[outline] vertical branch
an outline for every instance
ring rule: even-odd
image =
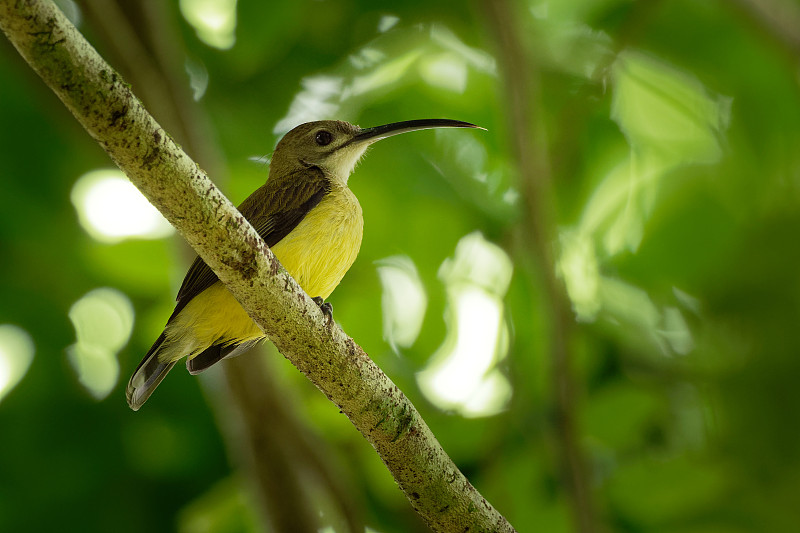
[[[269,388],[265,388],[263,376],[264,364],[257,356],[245,361],[231,360],[227,366],[225,374],[227,402],[214,406],[219,424],[228,437],[228,447],[237,457],[238,466],[243,469],[250,486],[260,505],[261,517],[268,531],[295,531],[299,533],[314,533],[321,527],[313,500],[308,495],[302,484],[296,449],[294,423],[285,420],[282,403],[273,398]]]
[[[791,0],[736,0],[730,4],[741,11],[749,23],[753,23],[761,28],[768,37],[781,45],[795,63],[800,52],[800,8],[797,3]]]
[[[516,18],[509,0],[483,0],[482,4],[490,29],[496,38],[498,55],[505,81],[509,138],[513,145],[512,153],[516,159],[523,199],[524,223],[519,236],[529,254],[533,257],[539,279],[534,281],[546,291],[543,299],[550,319],[549,332],[553,381],[553,400],[557,438],[561,455],[561,471],[572,505],[573,517],[579,532],[588,533],[596,531],[596,518],[590,491],[590,481],[578,440],[577,427],[576,385],[571,364],[570,343],[574,323],[565,289],[555,274],[553,247],[556,238],[554,204],[551,173],[547,158],[543,124],[536,105],[540,100],[540,85],[535,61],[526,50],[521,40]]]

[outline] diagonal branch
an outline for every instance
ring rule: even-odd
[[[358,497],[324,456],[331,451],[320,443],[321,436],[304,423],[286,399],[288,387],[263,367],[264,358],[253,356],[219,365],[227,387],[205,387],[233,466],[243,473],[242,479],[254,497],[250,500],[268,531],[318,532],[323,517],[313,511],[320,500],[324,502],[327,522],[340,518],[340,533],[364,531],[364,526],[357,504]],[[208,173],[214,176],[217,184],[227,179],[219,147],[212,139],[208,118],[200,105],[191,101],[189,88],[182,74],[183,40],[177,29],[177,7],[157,0],[133,2],[126,0],[81,0],[79,4],[93,32],[99,36],[94,46],[107,49],[106,58],[136,88],[138,96],[159,122]],[[187,260],[194,259],[190,249],[186,245],[182,250]],[[307,490],[314,483],[314,491]]]
[[[514,531],[511,525],[479,494],[448,457],[410,401],[351,338],[337,326],[327,329],[321,312],[282,267],[252,227],[149,114],[118,74],[105,62],[50,0],[0,0],[0,28],[31,66],[128,177],[188,241],[253,318],[268,334],[276,347],[339,408],[374,447],[417,512],[433,530],[445,532]]]

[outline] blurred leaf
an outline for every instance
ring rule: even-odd
[[[132,2],[93,2],[121,17],[111,32],[130,27],[167,74],[158,84],[192,133],[225,153],[213,176],[236,203],[264,182],[277,137],[298,122],[319,118],[350,120],[368,126],[413,118],[446,117],[473,121],[489,131],[438,131],[400,137],[372,149],[349,181],[364,210],[365,234],[359,258],[332,296],[337,319],[415,404],[472,483],[522,531],[573,531],[575,516],[558,435],[550,335],[553,315],[537,264],[518,238],[529,231],[526,192],[516,167],[515,104],[508,96],[515,74],[529,75],[536,145],[556,200],[548,223],[558,230],[557,268],[580,324],[567,327],[578,419],[576,440],[592,472],[589,489],[602,530],[647,533],[795,531],[800,520],[796,494],[800,479],[800,428],[784,415],[800,408],[795,326],[800,312],[800,99],[796,55],[759,15],[726,2],[598,0],[504,2],[518,31],[490,32],[484,10],[470,4],[409,0],[384,6],[365,0],[270,2],[236,1],[235,45],[223,51],[202,42],[175,2],[152,3],[146,17]],[[177,288],[193,255],[179,238],[101,244],[83,231],[70,198],[76,176],[112,164],[4,39],[0,39],[0,199],[0,324],[13,324],[21,347],[12,366],[25,375],[0,402],[4,454],[0,454],[0,531],[54,531],[78,523],[82,531],[251,531],[258,520],[221,441],[219,428],[195,378],[175,369],[146,408],[134,415],[124,403],[124,382],[170,316]],[[425,531],[377,456],[344,416],[278,353],[264,350],[270,371],[299,418],[318,432],[321,459],[351,478],[354,507],[380,533]],[[440,348],[451,347],[458,313],[450,286],[472,291],[502,314],[495,349],[506,356],[491,363],[480,379],[513,385],[513,396],[500,414],[470,419],[434,406],[417,386],[416,375]],[[417,316],[404,335],[385,333],[380,259],[400,255],[414,262],[414,283],[425,287],[425,313],[403,300],[392,308]],[[73,327],[69,311],[85,294],[102,285],[115,287],[129,298],[138,320],[125,347],[108,310]],[[438,271],[462,238],[477,231],[502,248],[515,272],[503,297],[500,270],[485,270],[481,250],[469,250],[444,285]],[[59,1],[99,51],[113,57],[113,47],[85,2]],[[91,401],[76,380],[73,363],[85,376],[105,374],[104,402]],[[508,72],[505,47],[515,34],[530,63]],[[114,347],[119,355],[69,348],[80,336]],[[451,377],[480,363],[472,357],[455,366]],[[168,88],[181,85],[200,105]],[[391,352],[403,340],[403,358]],[[470,329],[491,329],[479,320]]]
[[[660,160],[668,164],[691,162],[698,163],[712,163],[718,161],[722,154],[722,136],[729,123],[731,99],[719,96],[710,96],[698,80],[666,65],[662,62],[641,53],[627,51],[619,54],[612,68],[612,81],[614,89],[611,112],[612,119],[616,121],[634,149],[645,154],[652,153]]]

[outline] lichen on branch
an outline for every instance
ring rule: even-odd
[[[212,269],[258,325],[262,327],[282,354],[307,376],[349,419],[375,448],[416,511],[435,532],[514,532],[510,524],[479,494],[448,457],[410,401],[351,338],[337,326],[329,329],[319,308],[284,270],[252,227],[203,172],[149,114],[121,77],[110,67],[50,0],[0,0],[0,28],[30,65],[127,176],[182,235]]]

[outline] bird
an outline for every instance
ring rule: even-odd
[[[417,119],[364,128],[343,121],[327,120],[308,122],[297,126],[284,135],[273,151],[267,181],[243,201],[238,208],[300,287],[319,305],[330,321],[332,309],[327,299],[356,259],[362,241],[363,227],[362,209],[356,197],[348,187],[348,180],[358,162],[373,143],[398,134],[433,128],[482,128],[471,123],[448,119]],[[186,356],[187,371],[196,375],[224,359],[240,355],[267,337],[199,255],[191,265],[177,294],[175,308],[164,329],[131,376],[126,391],[128,406],[137,412],[176,363]]]

